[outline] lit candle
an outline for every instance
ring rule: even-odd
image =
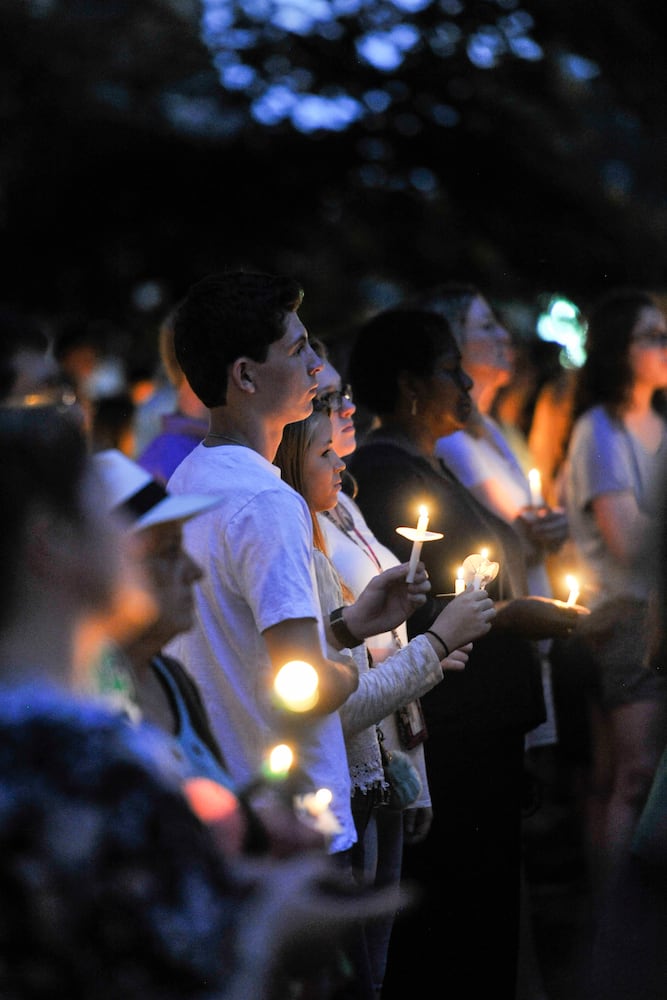
[[[303,822],[320,833],[326,838],[330,838],[343,830],[331,808],[332,794],[328,788],[321,788],[316,791],[295,795],[293,801],[297,814]]]
[[[423,536],[427,531],[429,522],[428,509],[424,506],[419,507],[419,516],[409,562],[409,567],[405,582],[410,583],[414,581],[417,565],[420,557],[422,546],[424,540]]]
[[[566,578],[566,583],[569,589],[568,597],[566,602],[569,607],[577,603],[580,592],[578,582],[575,576],[569,575]]]
[[[261,767],[261,773],[265,779],[271,782],[281,782],[287,779],[295,759],[294,751],[288,744],[282,743],[274,746],[269,750],[262,762]]]
[[[460,566],[457,571],[455,582],[455,594],[457,595],[464,592],[465,588],[464,571],[464,567]]]
[[[542,493],[541,474],[537,468],[529,469],[528,478],[530,494],[530,505],[535,508],[539,508],[544,506],[544,499]]]
[[[413,583],[423,543],[427,541],[438,540],[444,537],[441,533],[427,530],[429,522],[428,509],[423,505],[419,509],[419,516],[416,528],[400,526],[395,529],[398,534],[413,542],[406,579],[407,583]]]
[[[286,744],[278,744],[270,750],[267,761],[267,767],[270,774],[274,776],[287,774],[294,760],[294,755],[292,749]]]
[[[263,779],[276,786],[288,780],[293,765],[296,759],[293,748],[286,743],[278,743],[265,753],[260,768],[260,773]],[[251,780],[250,787],[254,784]]]
[[[302,803],[310,814],[315,817],[326,811],[330,805],[333,797],[331,791],[326,788],[321,788],[313,793],[307,793],[302,796]]]

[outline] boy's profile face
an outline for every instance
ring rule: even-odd
[[[255,390],[263,393],[265,409],[281,419],[285,424],[305,419],[312,411],[312,402],[318,390],[317,373],[322,369],[322,362],[311,346],[306,329],[295,311],[286,316],[284,336],[270,344],[265,362],[253,364],[253,379]]]

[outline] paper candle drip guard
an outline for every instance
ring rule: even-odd
[[[471,582],[475,589],[484,589],[487,585],[495,579],[499,571],[499,563],[494,561],[489,560],[488,556],[485,552],[469,554],[463,561],[463,578],[467,586]]]

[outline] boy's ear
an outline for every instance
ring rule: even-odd
[[[229,378],[236,386],[240,391],[252,393],[255,391],[252,359],[245,357],[239,357],[230,367],[230,371]]]

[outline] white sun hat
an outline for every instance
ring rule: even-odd
[[[93,464],[100,479],[108,505],[108,512],[118,514],[125,518],[129,530],[136,531],[166,522],[186,520],[207,510],[220,503],[220,498],[213,495],[194,494],[172,495],[144,469],[117,449],[106,449],[92,455]]]

